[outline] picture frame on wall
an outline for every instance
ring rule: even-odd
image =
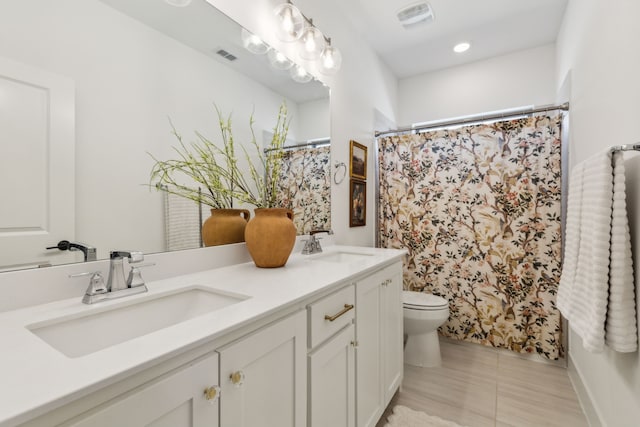
[[[362,180],[366,180],[367,166],[367,147],[355,141],[351,140],[350,143],[350,176],[354,178]]]
[[[361,180],[352,179],[350,180],[349,207],[350,212],[349,217],[349,226],[351,227],[366,226],[366,182]]]

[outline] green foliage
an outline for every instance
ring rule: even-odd
[[[196,132],[197,140],[187,145],[171,123],[172,132],[178,140],[179,146],[173,147],[178,159],[162,161],[150,154],[155,162],[151,172],[150,185],[167,192],[216,208],[231,208],[234,200],[253,205],[258,208],[266,208],[277,207],[277,185],[282,165],[283,147],[288,133],[289,123],[286,106],[284,102],[280,107],[271,142],[264,151],[258,144],[255,136],[253,114],[249,119],[251,138],[248,144],[240,145],[246,160],[248,171],[242,168],[235,153],[235,144],[232,128],[231,115],[226,118],[216,106],[222,138],[222,147],[218,146],[200,133]],[[193,182],[187,185],[180,180],[186,178]],[[255,156],[250,155],[255,149]]]

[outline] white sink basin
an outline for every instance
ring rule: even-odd
[[[313,257],[312,259],[316,261],[320,261],[338,263],[346,263],[365,259],[371,256],[371,254],[360,253],[350,252],[330,252],[325,254],[324,254]]]
[[[83,356],[124,342],[240,302],[249,298],[243,295],[225,293],[202,287],[190,287],[173,293],[157,295],[131,301],[121,300],[122,304],[101,307],[91,313],[54,319],[27,326],[30,331],[62,353],[71,358]]]

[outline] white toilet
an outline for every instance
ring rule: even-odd
[[[403,291],[403,303],[404,333],[408,336],[404,351],[404,362],[411,365],[422,367],[431,367],[440,366],[441,360],[439,341],[437,330],[449,317],[449,306],[446,299],[428,293],[411,291]]]

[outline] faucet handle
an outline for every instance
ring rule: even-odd
[[[139,251],[111,251],[110,256],[111,260],[116,259],[128,258],[130,263],[135,263],[144,261],[144,254]]]
[[[87,276],[91,276],[89,285],[85,293],[85,299],[87,296],[91,297],[100,294],[104,294],[108,292],[107,288],[104,282],[104,279],[100,271],[93,272],[86,272],[74,274],[69,275],[70,278],[82,277]]]
[[[131,267],[126,283],[128,288],[132,288],[141,286],[145,286],[144,278],[142,278],[140,269],[145,267],[154,266],[156,263],[134,264],[130,263]]]

